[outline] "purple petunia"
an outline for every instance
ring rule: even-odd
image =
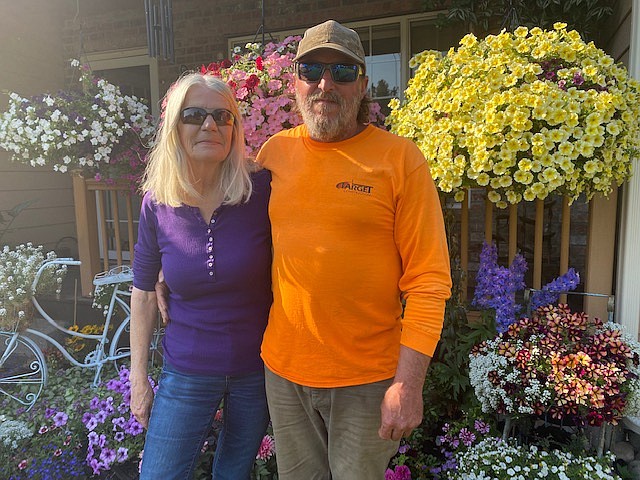
[[[385,473],[385,480],[411,480],[411,473],[409,468],[405,465],[396,465],[394,469],[395,470],[387,469]]]
[[[117,449],[116,456],[116,461],[119,463],[125,462],[129,458],[128,453],[128,449],[124,447],[120,447]]]
[[[66,425],[68,420],[68,416],[66,413],[62,412],[58,412],[54,415],[53,419],[55,427],[60,427]]]
[[[104,448],[101,453],[100,456],[100,460],[102,460],[105,464],[109,465],[113,463],[115,461],[116,457],[116,451],[112,449],[106,448]]]
[[[490,426],[488,424],[481,420],[475,420],[474,423],[474,427],[478,433],[484,434],[488,434],[490,430]]]
[[[398,449],[398,453],[403,454],[409,451],[410,449],[410,447],[407,443],[400,445]]]
[[[475,442],[476,438],[475,434],[467,429],[468,428],[462,428],[459,433],[459,435],[460,439],[465,446],[469,447]]]

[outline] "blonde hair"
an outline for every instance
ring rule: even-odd
[[[190,88],[195,85],[200,85],[222,96],[227,102],[234,118],[232,143],[229,154],[222,164],[220,179],[220,188],[224,195],[223,203],[232,205],[248,201],[252,191],[248,162],[245,157],[245,142],[241,116],[232,91],[224,81],[210,74],[202,74],[198,72],[191,72],[183,75],[170,87],[165,96],[164,116],[156,134],[156,141],[149,154],[147,165],[141,186],[143,192],[151,192],[156,202],[176,208],[190,199],[201,197],[190,181],[190,166],[178,135],[178,124],[186,95]]]

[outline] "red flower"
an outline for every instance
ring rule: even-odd
[[[201,74],[211,74],[215,75],[219,73],[220,69],[220,64],[212,62],[207,65],[207,66],[203,65],[201,66],[200,71]]]
[[[262,57],[258,56],[256,59],[256,67],[259,71],[263,71],[264,68],[263,61]]]
[[[255,74],[251,74],[246,81],[245,85],[247,89],[252,90],[259,84],[259,79]]]

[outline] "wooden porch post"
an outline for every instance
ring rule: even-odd
[[[99,261],[100,257],[97,231],[96,208],[95,196],[93,192],[89,191],[86,186],[85,179],[77,174],[73,174],[73,188],[78,246],[79,260],[82,262],[80,267],[81,285],[81,295],[88,296],[93,292],[93,277],[100,269]]]
[[[595,195],[589,204],[589,214],[586,269],[584,280],[585,292],[611,295],[613,286],[616,228],[617,201],[618,189],[614,188],[608,199],[600,195]],[[606,321],[607,316],[606,301],[593,297],[586,297],[584,303],[584,310],[591,317],[598,317]]]

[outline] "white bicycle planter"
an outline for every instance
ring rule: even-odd
[[[133,272],[128,266],[121,266],[96,275],[93,281],[94,286],[114,285],[102,332],[101,334],[85,334],[69,330],[59,325],[41,306],[35,295],[32,300],[36,310],[51,326],[67,335],[95,341],[97,346],[81,362],[72,356],[70,352],[54,338],[40,331],[30,328],[24,330],[8,331],[0,330],[0,393],[11,398],[24,406],[28,410],[34,405],[47,383],[48,373],[44,353],[32,337],[39,337],[55,347],[73,365],[84,368],[94,368],[95,372],[91,386],[96,388],[101,380],[102,370],[105,364],[111,363],[118,369],[122,360],[130,356],[128,337],[130,326],[130,283],[133,279]],[[73,259],[63,258],[45,262],[38,271],[31,288],[34,293],[42,272],[51,265],[78,266],[80,262]],[[161,341],[165,329],[159,326],[154,332],[150,348],[150,361],[154,362],[157,358],[162,356]],[[125,317],[110,338],[109,331],[116,305],[123,310]]]

